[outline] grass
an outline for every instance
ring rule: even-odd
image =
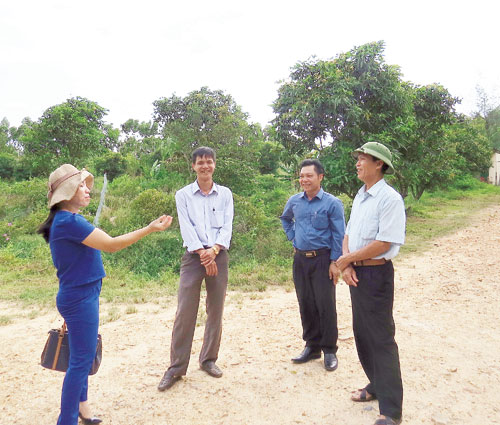
[[[479,211],[491,205],[500,203],[500,187],[468,181],[448,190],[425,194],[418,202],[408,197],[405,201],[408,212],[406,242],[401,251],[401,257],[423,251],[429,247],[429,241],[467,226]],[[54,307],[58,286],[57,279],[48,247],[37,235],[20,235],[15,242],[0,247],[0,300],[26,307]],[[137,312],[134,305],[147,302],[160,303],[163,298],[176,295],[179,276],[173,267],[168,267],[155,277],[143,274],[136,274],[124,267],[104,260],[107,277],[104,281],[101,297],[107,303],[127,305],[125,315]],[[270,241],[265,249],[271,253],[264,261],[259,261],[251,256],[241,256],[230,264],[228,289],[238,291],[243,298],[244,293],[263,293],[271,286],[279,286],[288,291],[293,290],[292,275],[292,249],[289,243],[289,254],[281,244],[273,254],[273,245]],[[112,306],[104,320],[109,321],[117,320],[121,316],[121,312]],[[11,319],[7,316],[0,316],[0,326],[8,324]],[[199,316],[199,322],[203,322],[204,318]]]
[[[468,225],[479,211],[492,205],[500,203],[500,187],[491,186],[483,184],[476,188],[465,191],[457,189],[446,191],[439,191],[429,194],[424,193],[421,199],[417,202],[411,199],[407,200],[406,204],[408,211],[405,245],[401,249],[401,255],[420,252],[428,248],[429,241],[453,232]]]
[[[3,315],[0,315],[0,326],[4,326],[10,324],[12,321],[11,317]]]
[[[101,324],[112,322],[117,320],[121,317],[121,313],[120,308],[116,306],[112,306],[107,312],[107,314],[103,315],[100,316],[100,320]]]

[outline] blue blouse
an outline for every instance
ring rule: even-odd
[[[104,269],[101,256],[101,251],[87,246],[81,243],[95,228],[82,215],[65,211],[58,211],[55,216],[51,228],[49,241],[53,262],[57,270],[57,276],[59,279],[60,288],[76,287],[102,279],[105,275]]]

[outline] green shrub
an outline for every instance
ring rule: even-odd
[[[142,184],[143,189],[155,188],[161,191],[170,192],[174,192],[178,190],[188,184],[195,179],[189,179],[185,175],[175,171],[168,171],[162,166],[159,170],[154,176],[154,178],[149,178],[144,180]]]
[[[16,158],[14,155],[0,152],[0,179],[11,179],[14,177],[14,173],[16,168]]]
[[[18,198],[14,200],[13,204],[17,204],[21,209],[24,207],[31,211],[38,208],[47,208],[47,195],[48,189],[47,185],[48,179],[42,178],[33,178],[33,179],[16,182],[10,186],[10,195]]]
[[[341,194],[336,196],[342,201],[344,209],[345,222],[346,226],[349,219],[352,207],[352,201],[353,201],[350,197],[345,194]]]
[[[167,231],[150,235],[137,243],[121,251],[111,254],[103,254],[105,264],[109,262],[115,265],[128,269],[137,274],[141,274],[153,277],[157,277],[169,269],[175,273],[179,272],[181,258],[186,249],[182,247],[182,240],[178,231],[172,230]]]
[[[29,234],[34,235],[38,229],[41,224],[45,221],[48,216],[48,209],[41,209],[34,211],[21,220],[16,220],[16,227],[15,232],[21,234]]]
[[[452,184],[451,187],[455,189],[462,190],[467,191],[465,190],[479,189],[483,184],[480,180],[473,176],[468,174],[466,174],[457,177]]]
[[[125,173],[127,169],[127,161],[121,154],[113,152],[108,152],[104,155],[100,156],[94,160],[94,164],[97,174],[102,175],[106,174],[110,182],[114,180],[117,177]]]
[[[128,175],[123,175],[116,178],[109,184],[108,188],[108,192],[106,196],[110,195],[118,197],[122,197],[128,199],[133,199],[142,192],[141,183],[143,179],[142,177],[132,177]]]
[[[161,192],[155,189],[149,189],[138,195],[131,204],[130,213],[131,222],[138,226],[145,226],[158,217],[164,214],[172,215],[175,219],[176,214],[175,199],[174,194]]]

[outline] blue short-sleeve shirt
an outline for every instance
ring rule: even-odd
[[[59,279],[60,287],[74,287],[79,286],[102,279],[105,275],[104,269],[101,256],[101,251],[87,246],[81,243],[95,228],[92,224],[87,221],[82,215],[65,211],[58,211],[55,216],[51,228],[49,241],[53,262],[57,270],[57,276]]]

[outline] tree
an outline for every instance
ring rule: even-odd
[[[453,146],[457,155],[453,166],[456,173],[462,174],[483,175],[487,175],[491,162],[492,149],[489,141],[484,131],[483,121],[480,117],[472,118],[462,115],[460,115],[454,124],[448,127],[446,133],[446,137]]]
[[[119,153],[108,151],[104,155],[99,157],[95,159],[94,163],[95,169],[97,174],[102,175],[105,173],[110,182],[120,175],[125,174],[127,167],[127,162],[125,158]]]
[[[484,88],[479,85],[476,85],[476,89],[477,103],[476,101],[477,110],[475,114],[485,119],[486,119],[488,115],[491,111],[495,109],[495,105],[498,105],[498,99],[496,96],[490,95],[486,92]]]
[[[169,157],[166,162],[167,167],[181,173],[188,173],[191,168],[191,152],[198,146],[208,146],[214,148],[217,154],[217,165],[215,176],[218,182],[230,186],[233,191],[241,191],[250,186],[255,173],[258,168],[257,141],[262,140],[262,132],[259,125],[248,123],[248,115],[241,110],[232,97],[219,90],[213,91],[203,86],[201,89],[190,93],[184,98],[174,95],[169,98],[162,98],[154,102],[154,122],[158,124],[164,140],[168,142]]]
[[[0,151],[0,179],[11,179],[15,175],[16,165],[16,157],[9,153]]]
[[[5,118],[4,117],[0,123],[0,152],[4,152],[8,149],[9,135],[9,123],[7,119]]]
[[[259,156],[258,166],[260,174],[268,174],[275,173],[280,165],[280,160],[283,152],[283,148],[280,144],[271,141],[261,142],[258,152]]]
[[[397,147],[397,153],[395,161],[396,170],[394,178],[400,192],[404,198],[410,190],[415,199],[419,199],[425,190],[431,190],[447,183],[454,175],[453,164],[456,158],[456,152],[455,147],[446,136],[447,128],[455,122],[456,116],[454,108],[459,99],[454,97],[442,86],[435,84],[424,86],[417,86],[409,83],[405,86],[411,100],[412,108],[412,113],[406,117],[406,121],[396,128],[397,132],[394,135]]]
[[[326,173],[323,187],[334,193],[342,192],[353,198],[359,187],[351,154],[356,148],[369,141],[380,141],[391,149],[396,170],[395,176],[390,178],[404,198],[410,192],[418,199],[425,190],[430,190],[449,181],[454,175],[454,165],[459,153],[457,141],[447,138],[447,128],[456,121],[455,105],[459,101],[440,85],[419,86],[403,81],[398,66],[385,64],[383,54],[384,46],[383,41],[364,45],[339,55],[332,61],[311,60],[297,64],[293,69],[289,81],[282,83],[273,106],[276,117],[273,121],[273,128],[278,140],[283,144],[291,160],[297,155],[319,157],[323,163]]]
[[[278,97],[272,106],[277,116],[272,123],[277,138],[283,145],[292,159],[295,155],[308,155],[319,156],[323,162],[327,173],[325,177],[325,187],[335,193],[344,192],[353,198],[360,184],[354,172],[354,163],[350,153],[365,142],[383,137],[392,146],[395,142],[390,136],[407,115],[409,110],[409,98],[401,83],[401,75],[398,67],[386,64],[383,57],[384,43],[380,41],[363,45],[348,52],[339,55],[333,60],[327,61],[312,59],[297,64],[293,68],[288,82],[283,82],[278,91]]]
[[[491,145],[493,149],[500,151],[500,106],[498,106],[487,113],[486,117],[485,122],[486,133]]]
[[[30,158],[35,174],[47,173],[57,163],[69,162],[83,166],[87,160],[96,155],[117,147],[119,132],[103,121],[107,111],[96,103],[84,98],[72,98],[61,104],[48,108],[36,122],[25,125],[20,141],[25,155]]]
[[[16,147],[15,142],[13,139],[16,132],[16,127],[11,127],[7,118],[3,118],[0,122],[0,153],[7,153],[13,155],[15,155],[17,152],[15,148]]]
[[[9,121],[4,117],[0,123],[0,178],[5,179],[10,179],[18,177],[21,166],[18,153],[16,149],[16,143],[14,138],[17,133],[17,129],[14,127],[10,127]]]
[[[487,137],[488,138],[493,149],[500,150],[500,107],[497,96],[489,95],[481,86],[477,85],[476,87],[477,99],[477,111],[475,112],[476,124],[481,120]]]
[[[121,127],[121,132],[124,136],[124,140],[120,145],[119,152],[125,154],[132,153],[138,158],[144,155],[148,155],[153,154],[161,143],[162,139],[161,139],[158,127],[158,123],[154,122],[139,122],[138,120],[128,119]]]

